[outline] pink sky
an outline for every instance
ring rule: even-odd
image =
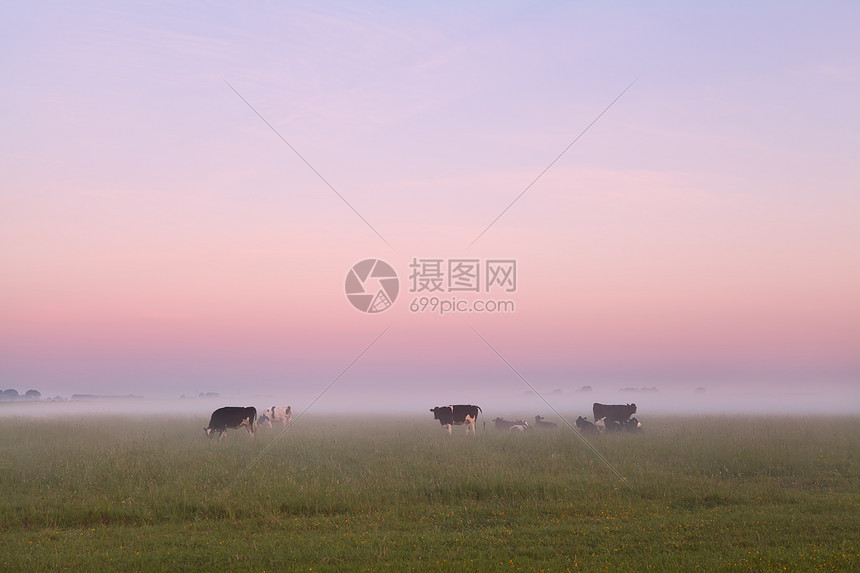
[[[406,392],[402,380],[441,380],[481,396],[492,379],[521,384],[468,326],[474,327],[537,388],[572,390],[589,383],[614,393],[620,385],[754,385],[834,383],[856,388],[860,379],[860,139],[860,43],[851,24],[860,16],[857,4],[836,2],[824,9],[798,7],[698,8],[672,3],[647,11],[547,4],[389,7],[384,5],[314,4],[288,8],[166,8],[140,4],[116,10],[43,4],[0,7],[4,78],[0,170],[0,388],[39,389],[50,394],[92,393],[191,394],[202,391],[287,394],[297,385],[324,386],[386,327],[390,329],[347,375],[351,384]],[[406,279],[411,258],[516,258],[519,278],[514,314],[439,316],[410,313]],[[342,283],[352,263],[380,257],[394,266],[403,282],[398,302],[380,315],[364,315],[348,305]],[[634,79],[632,88],[469,249],[474,238]],[[223,81],[228,81],[394,248],[387,246]]]

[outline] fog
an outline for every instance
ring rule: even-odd
[[[292,405],[294,419],[300,414],[311,416],[339,414],[390,414],[424,416],[432,420],[429,410],[435,406],[464,403],[480,405],[487,421],[496,417],[532,419],[539,414],[550,420],[561,414],[567,418],[580,415],[591,418],[592,403],[618,404],[637,403],[637,417],[645,424],[649,416],[732,415],[860,415],[860,388],[854,383],[836,384],[768,386],[705,386],[662,388],[655,386],[614,388],[597,386],[572,389],[532,389],[523,384],[519,387],[508,385],[501,389],[454,387],[435,388],[431,385],[414,388],[363,389],[356,384],[333,385],[329,388],[308,386],[283,392],[240,393],[171,398],[143,396],[135,397],[62,397],[0,402],[0,417],[20,416],[35,417],[71,416],[80,417],[96,414],[139,416],[146,415],[164,415],[206,418],[215,409],[222,406],[255,406],[258,410],[275,405]]]

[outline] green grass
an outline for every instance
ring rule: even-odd
[[[597,436],[589,441],[627,480],[627,487],[570,431],[518,435],[487,430],[467,439],[462,428],[449,438],[431,418],[389,418],[377,423],[349,417],[303,418],[232,486],[228,487],[269,444],[279,430],[262,431],[256,440],[232,430],[222,443],[206,440],[201,429],[206,420],[99,417],[85,420],[0,418],[0,570],[237,570],[241,571],[444,570],[504,571],[627,570],[860,570],[860,418],[742,418],[650,419],[643,434]]]

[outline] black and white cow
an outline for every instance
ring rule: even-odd
[[[535,415],[535,428],[540,429],[557,429],[558,427],[556,423],[550,422],[545,422],[543,417],[539,415]]]
[[[603,417],[601,420],[603,430],[608,433],[621,432],[624,428],[622,422],[617,421],[613,420],[609,420]]]
[[[220,408],[214,411],[211,416],[208,427],[204,429],[207,436],[211,438],[215,431],[220,432],[219,441],[224,437],[227,429],[237,429],[244,426],[251,437],[255,435],[256,408],[252,407],[228,407]]]
[[[636,417],[631,417],[630,419],[622,423],[621,424],[623,431],[632,432],[637,432],[641,431],[642,425],[640,421]]]
[[[500,417],[497,417],[494,421],[494,426],[497,430],[501,430],[506,431],[511,430],[515,426],[523,426],[523,429],[528,429],[529,425],[526,421],[522,420],[512,421],[507,421]]]
[[[593,435],[598,433],[598,428],[595,424],[580,416],[579,416],[575,423],[576,426],[582,434],[586,434]]]
[[[291,406],[273,406],[263,410],[258,421],[258,425],[263,424],[267,424],[270,429],[273,423],[280,422],[285,427],[289,425],[292,421],[291,410]]]
[[[430,412],[434,413],[434,419],[439,420],[442,427],[448,430],[451,435],[452,425],[460,425],[467,424],[467,436],[471,430],[472,435],[475,433],[475,425],[479,412],[483,413],[479,406],[471,405],[449,405],[430,409]]]
[[[633,417],[621,422],[613,420],[607,420],[606,418],[602,418],[595,423],[594,425],[598,430],[608,432],[606,433],[621,432],[641,432],[642,424],[637,418]]]
[[[595,420],[599,420],[605,418],[606,422],[626,422],[631,416],[637,412],[636,404],[616,405],[608,405],[597,403],[593,403],[593,415]]]

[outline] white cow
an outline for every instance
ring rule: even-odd
[[[275,406],[264,409],[258,420],[258,424],[267,424],[270,429],[272,426],[273,422],[281,422],[283,426],[287,426],[292,422],[291,407],[289,406]]]

